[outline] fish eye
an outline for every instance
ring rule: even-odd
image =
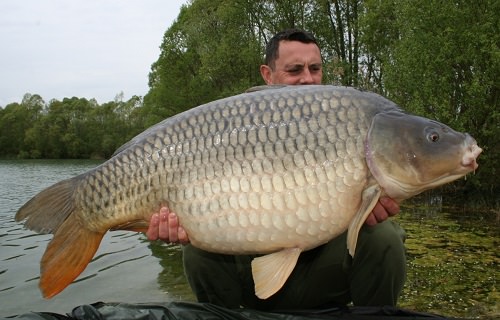
[[[432,142],[436,142],[438,141],[440,137],[438,133],[436,132],[433,132],[429,133],[427,137],[428,141]]]

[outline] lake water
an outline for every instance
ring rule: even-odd
[[[63,179],[72,177],[98,165],[96,161],[0,161],[0,317],[4,317],[34,311],[47,311],[61,313],[70,312],[72,308],[80,305],[99,301],[114,302],[163,302],[175,299],[192,300],[193,296],[186,284],[182,270],[181,256],[177,247],[148,241],[143,234],[130,232],[119,231],[107,233],[94,259],[75,282],[58,295],[48,300],[43,298],[38,288],[39,272],[39,262],[52,235],[40,235],[25,229],[22,224],[14,221],[14,216],[18,208],[44,188]]]
[[[143,234],[123,231],[110,232],[105,236],[94,259],[76,281],[52,299],[45,300],[38,289],[39,262],[52,235],[40,235],[28,230],[13,220],[17,209],[42,189],[63,179],[75,176],[96,166],[100,162],[67,160],[47,161],[0,161],[0,318],[33,311],[68,313],[76,306],[101,301],[108,302],[151,303],[175,300],[194,300],[183,273],[179,247],[148,241]],[[413,310],[467,318],[494,318],[499,316],[500,289],[497,282],[499,273],[499,234],[498,221],[493,220],[456,218],[445,214],[421,215],[411,207],[404,208],[398,218],[409,236],[406,242],[408,254],[408,279],[400,301],[401,307]]]

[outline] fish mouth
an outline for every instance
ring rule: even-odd
[[[466,134],[465,145],[465,151],[461,161],[461,165],[466,169],[471,171],[475,171],[478,167],[477,159],[480,154],[481,154],[482,150],[477,144],[477,142],[468,134]]]

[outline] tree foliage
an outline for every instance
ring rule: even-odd
[[[107,158],[123,143],[144,129],[142,125],[141,114],[137,111],[142,105],[142,98],[135,96],[125,102],[117,100],[100,105],[93,99],[89,100],[82,98],[65,98],[61,101],[55,99],[46,104],[39,95],[26,94],[21,103],[13,103],[0,110],[0,126],[1,130],[0,143],[1,157],[6,158]]]
[[[21,103],[13,103],[0,110],[0,157],[57,158],[109,157],[118,146],[149,126],[165,118],[206,102],[242,92],[252,86],[263,84],[258,67],[263,61],[265,45],[276,32],[289,27],[303,28],[314,33],[319,41],[324,62],[324,83],[355,86],[378,92],[396,102],[408,111],[444,122],[461,131],[468,131],[485,150],[480,159],[481,166],[476,177],[453,185],[472,194],[489,196],[498,194],[499,185],[495,178],[500,164],[500,132],[499,84],[500,64],[499,1],[373,0],[192,0],[183,6],[177,18],[164,35],[158,60],[153,62],[149,78],[150,89],[144,98],[134,97],[125,102],[120,95],[113,101],[100,105],[93,99],[68,98],[46,102],[38,95],[26,94]]]

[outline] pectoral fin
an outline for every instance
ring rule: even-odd
[[[270,254],[256,258],[252,262],[252,272],[255,285],[255,294],[261,299],[266,299],[276,293],[284,284],[292,272],[296,264],[302,250],[298,248],[289,248]]]
[[[381,194],[381,188],[377,185],[372,185],[363,191],[362,198],[362,202],[358,210],[350,224],[348,228],[347,239],[347,247],[351,256],[354,257],[359,231],[370,213],[371,213],[377,202]]]

